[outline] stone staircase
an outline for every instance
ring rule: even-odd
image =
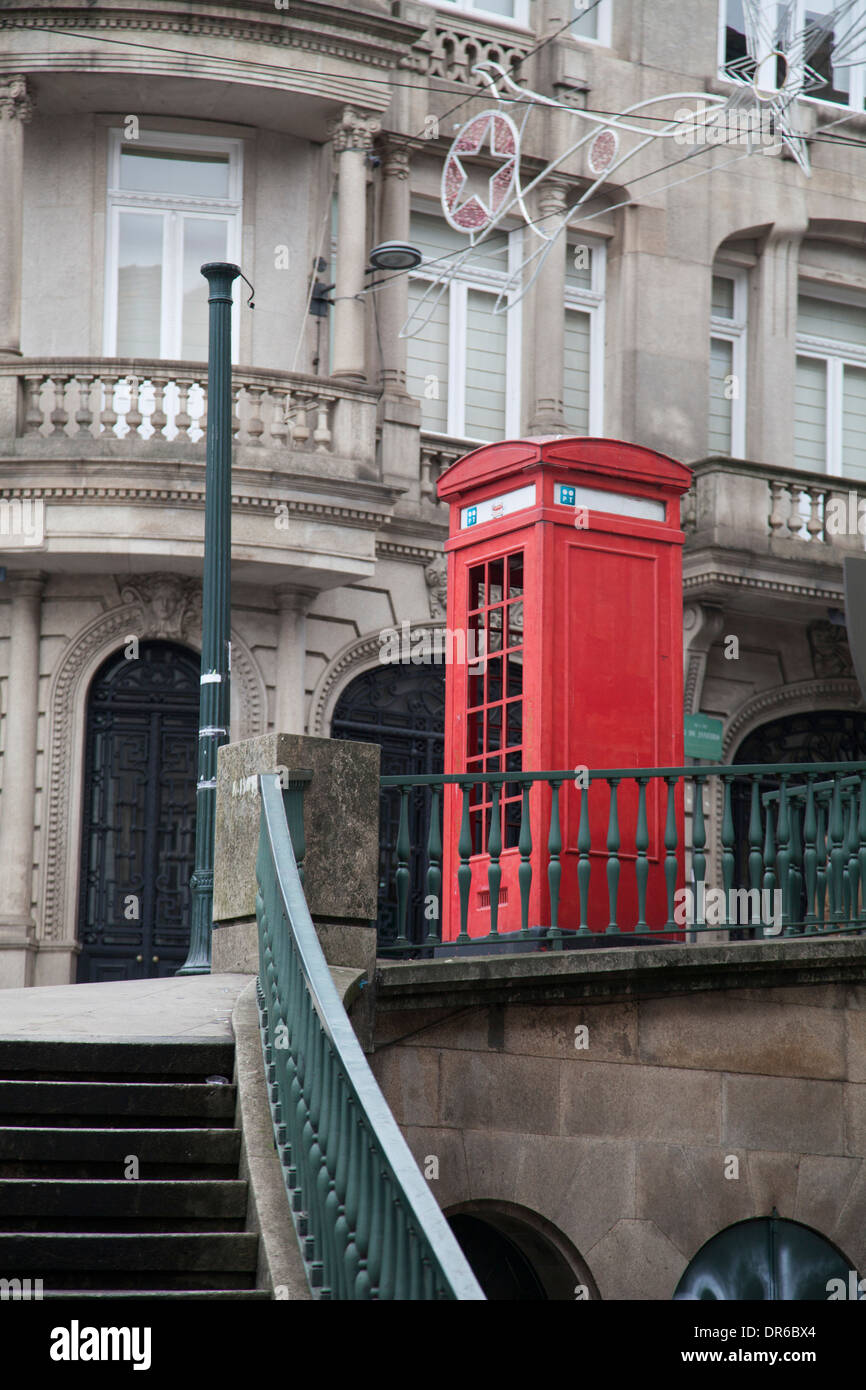
[[[0,1280],[41,1280],[43,1298],[270,1299],[270,1291],[256,1288],[259,1237],[246,1229],[247,1183],[239,1179],[240,1130],[235,1127],[234,1044],[218,1041],[69,1042],[28,1039],[0,1041]]]

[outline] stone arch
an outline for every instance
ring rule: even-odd
[[[855,679],[838,677],[834,678],[813,679],[767,690],[747,700],[729,720],[723,733],[723,762],[730,762],[739,744],[757,728],[775,718],[811,712],[821,708],[831,708],[842,703],[855,708],[861,704],[859,685]]]
[[[308,726],[309,735],[327,738],[330,734],[331,722],[335,708],[342,693],[355,677],[380,665],[379,657],[381,649],[379,632],[354,639],[340,649],[325,669],[316,685],[311,699]],[[445,629],[445,618],[407,623],[410,639],[416,633]]]
[[[131,635],[144,639],[180,641],[194,651],[201,650],[198,637],[191,641],[188,630],[192,625],[192,614],[185,608],[179,621],[156,612],[145,591],[129,584],[123,591],[124,603],[94,618],[71,641],[60,659],[51,682],[47,709],[38,936],[41,941],[75,949],[75,910],[78,900],[78,889],[84,761],[83,735],[87,692],[97,668]],[[238,687],[239,723],[238,737],[250,737],[265,731],[265,683],[245,642],[232,631],[232,676]],[[177,593],[187,593],[188,581],[174,581]]]
[[[600,1293],[587,1264],[569,1239],[548,1219],[531,1209],[511,1202],[491,1199],[465,1201],[444,1209],[447,1220],[461,1216],[473,1218],[507,1239],[527,1262],[544,1291],[543,1298],[554,1301],[573,1301],[577,1298],[595,1300],[600,1299]]]

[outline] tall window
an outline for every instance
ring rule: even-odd
[[[808,65],[824,78],[827,85],[808,94],[815,99],[863,109],[866,98],[866,75],[861,64],[866,58],[866,0],[860,0],[831,24],[828,20],[831,13],[838,6],[839,0],[797,0],[791,23],[793,33],[800,33],[809,26],[823,24],[825,33],[818,47],[808,58]],[[742,0],[721,0],[720,66],[723,77],[727,65],[747,57],[746,27]],[[760,75],[761,86],[768,88],[784,86],[787,76],[784,60],[767,54]],[[774,27],[785,6],[775,0],[762,0],[768,23]],[[739,76],[751,75],[749,71],[738,68]]]
[[[589,244],[585,242],[569,242],[567,249],[565,304],[564,380],[563,401],[566,426],[576,434],[601,434],[603,430],[604,291],[605,251],[603,244]]]
[[[731,271],[717,273],[712,276],[708,448],[709,454],[743,457],[745,452],[746,319],[747,315],[747,285],[745,274]]]
[[[412,216],[410,241],[424,253],[425,262],[409,281],[409,300],[417,333],[407,339],[407,389],[421,401],[422,429],[481,442],[520,434],[520,307],[516,305],[499,314],[492,312],[510,271],[518,265],[520,231],[495,234],[470,254],[441,296],[439,287],[430,288],[442,268],[455,264],[456,254],[468,246],[467,238],[433,215],[417,214]]]
[[[794,423],[796,463],[802,467],[866,481],[866,297],[830,298],[826,289],[819,298],[804,290],[799,297]]]
[[[203,361],[207,359],[208,339],[207,285],[199,270],[206,261],[237,261],[240,257],[241,185],[241,142],[207,137],[140,131],[138,140],[125,140],[121,131],[110,132],[105,336],[107,354],[114,356]]]
[[[531,21],[531,0],[433,0],[437,7],[445,11],[452,9],[477,14],[478,17],[493,20],[505,20],[523,27],[528,27]]]

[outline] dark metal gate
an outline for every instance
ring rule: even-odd
[[[389,665],[363,673],[348,686],[338,702],[332,722],[331,737],[378,743],[382,750],[381,775],[417,775],[442,773],[444,760],[445,665],[428,664],[423,666]],[[400,801],[398,788],[384,789],[380,799],[380,834],[378,926],[380,950],[397,936],[396,854]],[[431,797],[428,789],[415,789],[410,800],[410,843],[417,851],[410,856],[410,891],[406,930],[410,940],[420,942],[426,931],[424,913],[426,854]]]
[[[189,935],[189,883],[194,861],[196,774],[200,664],[197,655],[173,643],[141,642],[137,657],[124,655],[129,646],[108,659],[94,677],[88,701],[78,936],[82,947],[78,969],[78,982],[146,978],[173,974],[186,958]]]

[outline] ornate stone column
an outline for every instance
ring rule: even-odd
[[[305,684],[306,614],[316,595],[316,591],[300,589],[292,586],[284,586],[275,590],[280,614],[279,641],[277,663],[274,727],[277,733],[303,734],[305,730]]]
[[[560,433],[564,426],[563,397],[564,375],[564,302],[567,246],[565,232],[561,232],[547,254],[535,283],[534,322],[534,401],[529,423],[529,433]],[[558,225],[567,205],[567,185],[554,179],[543,184],[538,200],[541,230],[553,232]]]
[[[26,79],[22,74],[0,77],[0,228],[0,356],[7,354],[20,355],[20,331],[23,231],[23,124],[31,119],[33,106]]]
[[[31,912],[33,865],[37,729],[39,698],[39,656],[41,605],[44,575],[35,574],[10,578],[5,586],[11,595],[10,645],[3,760],[2,811],[0,818],[0,862],[3,878],[2,910],[0,914],[0,987],[16,987],[31,983],[34,924]]]
[[[333,128],[332,135],[338,170],[338,203],[337,258],[335,287],[333,375],[360,383],[365,382],[365,336],[364,273],[368,251],[366,224],[366,157],[372,146],[373,137],[381,128],[381,122],[346,107],[341,119]]]
[[[377,291],[377,308],[380,324],[383,357],[382,370],[382,387],[387,396],[406,397],[407,342],[398,335],[408,315],[408,274],[393,275],[386,287]],[[410,241],[410,152],[408,146],[389,140],[385,147],[382,168],[381,241]]]

